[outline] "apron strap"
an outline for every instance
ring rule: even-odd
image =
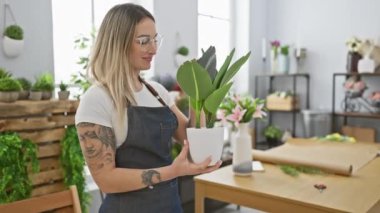
[[[168,106],[167,105],[163,99],[161,98],[156,90],[142,78],[140,77],[142,76],[137,77],[139,78],[140,82],[144,84],[154,97],[156,97],[159,102],[164,106]]]

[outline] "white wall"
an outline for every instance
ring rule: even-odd
[[[17,77],[25,77],[33,81],[34,81],[34,77],[43,72],[53,72],[53,50],[52,27],[52,23],[51,0],[36,0],[32,1],[20,0],[8,0],[8,3],[11,7],[17,22],[24,30],[24,49],[21,55],[15,58],[9,58],[4,55],[2,48],[2,42],[0,42],[0,66],[5,68]],[[4,22],[3,17],[5,0],[0,0],[0,22],[1,36],[4,28]],[[8,24],[13,24],[13,22],[8,22],[12,20],[8,12],[7,23]]]
[[[156,25],[158,32],[164,36],[164,42],[159,50],[155,60],[155,72],[162,74],[167,73],[175,77],[178,68],[174,61],[174,55],[178,47],[182,44],[190,48],[189,56],[193,58],[197,57],[197,42],[198,44],[197,35],[197,19],[198,15],[197,8],[197,1],[191,0],[166,0],[164,1],[154,1],[154,14],[156,21]]]

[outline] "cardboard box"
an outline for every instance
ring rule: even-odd
[[[376,132],[374,128],[368,128],[349,126],[343,126],[342,129],[342,134],[352,137],[353,137],[359,142],[375,142],[376,134]]]
[[[272,95],[267,96],[266,101],[266,107],[270,110],[274,110],[287,111],[296,110],[300,108],[299,105],[299,100],[298,96],[294,96],[280,97],[279,96],[275,94],[270,94]]]

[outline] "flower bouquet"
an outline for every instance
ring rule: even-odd
[[[370,104],[374,107],[380,108],[380,91],[374,91],[376,92],[372,92],[370,96],[368,97]]]
[[[350,98],[354,98],[361,97],[366,89],[368,88],[366,84],[363,80],[360,80],[355,77],[351,77],[345,81],[344,85],[343,85],[345,90],[346,96]]]
[[[251,95],[247,95],[229,94],[223,101],[219,107],[217,114],[217,119],[221,121],[223,124],[230,123],[236,128],[238,127],[240,123],[246,123],[250,122],[254,118],[262,118],[266,116],[266,113],[264,107],[265,100],[258,98],[254,99]]]

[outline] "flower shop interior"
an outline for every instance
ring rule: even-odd
[[[80,97],[91,84],[85,74],[90,49],[102,20],[108,10],[117,4],[129,2],[140,4],[154,15],[157,31],[164,39],[154,59],[150,70],[142,72],[144,78],[159,82],[169,91],[170,97],[186,115],[189,110],[189,98],[177,75],[184,62],[203,57],[210,46],[215,47],[214,59],[218,72],[234,48],[230,67],[239,66],[231,79],[232,85],[225,97],[221,99],[213,115],[217,120],[215,127],[224,129],[217,158],[223,161],[220,168],[212,172],[199,175],[178,177],[181,203],[184,212],[380,212],[380,44],[380,0],[339,0],[331,1],[309,0],[201,0],[164,1],[142,0],[82,0],[50,1],[0,0],[0,29],[3,29],[0,46],[0,136],[0,212],[42,212],[51,209],[67,209],[71,212],[97,212],[106,194],[101,192],[91,176],[80,150],[74,120]],[[20,91],[14,100],[1,100],[1,94],[8,91],[9,79],[16,80],[18,87],[29,93],[23,99]],[[173,159],[181,152],[181,146],[174,143],[171,152]],[[33,89],[43,91],[37,99],[32,98]],[[37,198],[42,198],[58,204],[52,207]],[[23,210],[21,201],[27,201],[27,210]],[[69,92],[65,99],[62,91]],[[48,86],[38,89],[45,82]]]

